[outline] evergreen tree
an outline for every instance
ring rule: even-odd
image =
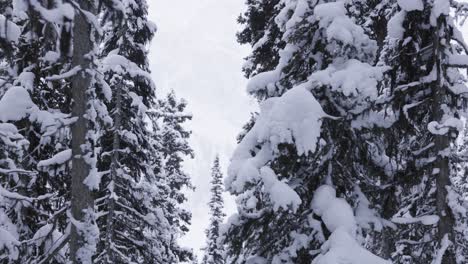
[[[166,252],[167,262],[172,262],[187,261],[193,258],[192,252],[185,248],[180,247],[176,241],[188,231],[188,226],[191,220],[191,213],[180,206],[188,200],[183,192],[185,188],[193,188],[189,177],[182,167],[185,158],[193,158],[193,152],[188,142],[191,132],[186,130],[184,123],[192,119],[192,115],[186,112],[187,103],[184,99],[179,100],[176,96],[175,92],[171,91],[163,100],[159,100],[159,109],[154,117],[161,127],[156,134],[158,144],[156,148],[161,154],[162,161],[160,175],[161,182],[165,183],[166,190],[163,197],[165,205],[164,208],[170,227],[170,234]]]
[[[465,78],[459,73],[459,68],[464,68],[464,42],[461,34],[456,27],[454,18],[450,13],[450,6],[456,7],[459,11],[463,9],[454,1],[413,1],[409,3],[402,1],[381,1],[389,16],[387,29],[388,33],[383,45],[379,63],[390,67],[385,83],[385,97],[375,105],[378,110],[390,113],[387,123],[388,130],[378,132],[374,131],[375,137],[381,138],[379,147],[393,165],[388,179],[383,182],[386,187],[380,198],[382,210],[398,225],[396,232],[388,233],[374,244],[387,256],[391,256],[394,262],[401,263],[409,262],[416,263],[462,263],[466,257],[466,239],[458,231],[466,225],[466,212],[460,205],[459,188],[455,184],[459,174],[456,169],[461,164],[456,140],[463,127],[459,117],[464,113],[464,104]]]
[[[74,15],[72,6],[61,2],[54,5],[48,1],[15,1],[14,5],[8,7],[8,15],[20,28],[17,35],[18,39],[10,50],[13,54],[9,81],[2,99],[6,102],[12,100],[17,102],[17,107],[6,106],[4,113],[11,113],[4,121],[13,121],[29,145],[21,160],[21,166],[28,171],[32,171],[34,176],[20,176],[14,187],[21,195],[31,197],[32,201],[28,204],[24,203],[26,209],[20,211],[12,218],[19,231],[19,238],[22,246],[18,261],[26,263],[41,262],[64,262],[65,256],[64,248],[69,238],[70,225],[66,215],[70,200],[69,191],[70,181],[67,161],[70,161],[69,138],[70,125],[75,121],[71,118],[70,98],[66,96],[69,86],[65,79],[75,72],[70,70],[67,57],[70,45],[70,22]]]
[[[181,193],[183,186],[190,186],[189,178],[181,169],[182,158],[192,153],[186,141],[190,133],[179,126],[191,116],[182,113],[186,105],[173,99],[161,106],[155,97],[155,88],[149,73],[146,47],[155,31],[155,26],[146,20],[147,6],[145,1],[88,1],[19,0],[0,3],[0,57],[1,63],[0,106],[4,110],[1,115],[1,172],[8,176],[1,178],[1,233],[10,239],[1,244],[2,261],[7,259],[24,263],[128,263],[174,263],[190,259],[191,252],[176,245],[178,237],[186,231],[191,215],[178,207],[186,198]]]
[[[219,243],[220,233],[220,228],[222,223],[225,216],[223,212],[224,201],[222,197],[223,189],[223,182],[222,184],[223,175],[220,167],[219,156],[216,156],[213,165],[211,173],[211,195],[209,203],[208,203],[210,211],[210,223],[208,229],[206,230],[207,242],[203,259],[203,264],[221,264],[225,263],[224,261],[223,246]]]
[[[250,80],[247,90],[261,100],[261,112],[243,138],[234,154],[226,183],[229,191],[237,196],[239,214],[234,217],[224,238],[228,246],[228,261],[233,264],[261,260],[271,263],[291,262],[298,263],[323,263],[333,255],[345,258],[351,263],[383,263],[383,260],[367,252],[368,259],[356,259],[334,249],[324,246],[338,238],[346,240],[352,248],[371,230],[381,231],[387,224],[372,207],[366,193],[378,190],[377,184],[369,179],[369,174],[383,174],[386,168],[380,164],[380,160],[372,158],[372,145],[367,143],[365,134],[360,134],[358,128],[376,116],[369,114],[370,101],[377,100],[385,67],[373,67],[378,50],[376,41],[371,39],[367,30],[354,19],[360,9],[354,9],[342,1],[282,1],[276,6],[280,10],[273,20],[282,32],[281,38],[286,45],[278,51],[279,59],[275,69],[258,74]],[[342,197],[348,201],[344,204],[339,200],[350,214],[346,217],[354,227],[343,233],[329,221],[328,215],[313,207],[311,197],[324,184],[334,186],[333,198]],[[318,251],[322,245],[327,249],[323,252]]]
[[[171,228],[170,217],[165,210],[169,202],[165,198],[170,190],[166,179],[162,177],[164,158],[162,152],[159,148],[162,139],[157,135],[160,130],[160,124],[152,121],[158,119],[152,112],[159,109],[154,86],[149,73],[146,48],[156,29],[154,25],[147,20],[147,1],[128,2],[124,1],[118,3],[108,2],[104,9],[103,27],[105,31],[101,68],[109,85],[114,88],[110,99],[106,106],[113,115],[113,126],[108,129],[103,137],[102,146],[104,154],[99,161],[100,170],[109,172],[101,183],[99,212],[106,215],[97,223],[102,229],[98,255],[95,260],[96,263],[175,263],[179,261],[172,258],[172,252],[175,242],[169,238],[175,235]]]
[[[464,111],[464,79],[457,68],[465,68],[464,43],[450,15],[450,4],[460,13],[466,9],[464,5],[446,1],[354,1],[341,2],[283,1],[276,7],[280,10],[274,19],[280,30],[285,46],[279,50],[278,64],[275,69],[256,74],[248,83],[248,91],[261,100],[261,113],[249,124],[233,157],[226,183],[229,191],[237,196],[239,214],[233,218],[224,239],[228,246],[229,262],[242,263],[253,261],[265,262],[326,263],[333,255],[340,256],[340,252],[331,246],[337,239],[364,241],[372,251],[398,263],[414,262],[419,263],[447,263],[464,262],[465,237],[457,231],[465,226],[466,212],[460,204],[460,159],[456,140],[461,129],[460,117]],[[351,240],[344,238],[338,223],[330,222],[331,211],[322,211],[321,203],[332,200],[337,196],[345,198],[354,210],[346,219],[358,225],[351,227]],[[347,255],[349,263],[367,263]],[[343,212],[349,212],[349,205],[342,204]],[[314,200],[320,201],[321,193],[327,198],[314,205]],[[369,258],[370,264],[383,261]],[[322,246],[322,253],[316,252]]]

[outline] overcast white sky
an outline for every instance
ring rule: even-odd
[[[241,70],[243,59],[248,52],[247,47],[239,47],[234,36],[238,28],[236,21],[244,6],[244,0],[148,0],[150,8],[150,19],[158,25],[158,31],[152,43],[150,57],[151,70],[160,94],[173,88],[180,97],[185,98],[189,104],[189,111],[193,113],[193,120],[189,125],[193,132],[191,142],[197,158],[186,162],[186,170],[191,174],[193,183],[197,186],[195,193],[190,193],[188,206],[193,214],[193,222],[190,233],[181,240],[182,244],[195,249],[197,253],[204,244],[204,232],[209,220],[207,204],[209,197],[210,168],[216,153],[220,154],[224,172],[226,169],[229,158],[236,144],[235,138],[249,118],[251,112],[256,104],[245,92],[246,81],[243,77]],[[226,206],[229,214],[236,210],[232,197],[226,197]]]

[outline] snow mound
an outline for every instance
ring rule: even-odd
[[[352,208],[344,199],[340,198],[335,198],[330,202],[329,206],[323,213],[322,218],[328,230],[332,232],[340,228],[343,228],[348,231],[349,234],[353,235],[356,233],[357,227]]]
[[[314,13],[319,22],[319,27],[325,30],[328,42],[336,41],[343,44],[350,45],[363,48],[368,54],[374,54],[377,49],[377,44],[366,35],[362,27],[356,25],[352,19],[348,16],[344,5],[346,1],[336,1],[338,2],[333,2],[318,4],[314,9]],[[334,44],[329,47],[334,51]]]
[[[396,14],[388,21],[387,25],[388,35],[390,38],[397,39],[403,39],[405,30],[403,26],[403,23],[406,17],[406,13],[405,11],[401,11]]]
[[[20,246],[20,242],[9,232],[7,230],[0,226],[0,251],[7,250],[9,253],[9,259],[11,260],[15,260],[19,257],[19,252],[18,247]]]
[[[328,240],[321,246],[321,254],[312,261],[312,264],[389,264],[390,262],[384,260],[368,251],[359,244],[356,239],[357,223],[352,208],[344,199],[336,197],[336,191],[332,186],[326,185],[321,185],[315,192],[311,204],[312,209],[316,215],[321,216],[322,220],[327,228],[332,233]]]
[[[322,185],[315,191],[311,204],[311,206],[315,214],[319,216],[322,216],[324,211],[327,209],[332,200],[336,199],[336,190],[332,187],[329,185]]]
[[[362,95],[367,98],[376,99],[378,95],[377,86],[378,82],[383,78],[383,73],[386,69],[386,67],[374,67],[366,63],[361,62],[352,58],[343,64],[331,65],[324,70],[315,72],[311,75],[310,80],[319,82],[321,84],[331,86],[333,91],[340,91],[346,96],[353,96]]]
[[[311,264],[391,264],[391,262],[384,260],[368,251],[357,243],[357,241],[349,234],[345,228],[339,228],[334,231],[327,242],[321,247],[322,254],[313,260]]]
[[[21,29],[14,23],[6,19],[6,17],[0,14],[0,38],[2,38],[10,42],[18,42],[21,33]]]
[[[71,149],[67,149],[56,154],[51,158],[46,160],[40,161],[37,166],[39,167],[37,168],[44,167],[55,165],[61,165],[71,160],[72,155],[72,151]]]
[[[397,0],[398,4],[401,8],[401,9],[409,12],[412,11],[419,10],[417,11],[422,11],[424,8],[423,2],[420,0]]]
[[[273,207],[276,212],[280,207],[285,208],[289,207],[287,206],[292,204],[293,209],[297,209],[300,204],[301,204],[301,200],[297,193],[290,187],[284,182],[278,180],[276,175],[271,168],[267,167],[262,167],[260,170],[262,179],[264,183],[265,189],[269,194],[270,199],[273,203]]]
[[[261,106],[262,115],[258,120],[257,133],[259,142],[269,141],[274,151],[276,151],[279,144],[284,143],[295,144],[299,155],[305,154],[308,152],[314,152],[320,132],[321,120],[325,115],[320,105],[311,93],[302,86],[298,86],[286,92],[283,96],[269,99],[264,102]]]
[[[4,122],[11,121],[18,121],[26,117],[35,106],[32,101],[28,92],[24,88],[17,86],[9,88],[0,100],[0,121]]]
[[[327,185],[321,185],[315,192],[311,204],[311,206],[315,214],[321,217],[326,226],[329,231],[333,232],[341,227],[348,231],[353,237],[356,233],[357,227],[356,222],[353,211],[350,205],[343,199],[336,197],[336,193],[335,189],[331,186]]]

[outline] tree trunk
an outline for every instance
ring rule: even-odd
[[[87,110],[87,102],[88,104],[87,92],[92,82],[90,73],[86,71],[90,66],[90,60],[86,55],[92,51],[93,47],[91,39],[92,30],[90,25],[83,14],[76,10],[73,30],[73,34],[72,45],[73,43],[72,67],[78,66],[82,66],[82,71],[72,78],[71,89],[73,102],[72,115],[79,119],[72,125],[72,156],[73,154],[71,175],[72,179],[71,188],[71,212],[74,219],[84,224],[87,222],[86,215],[86,209],[93,210],[94,203],[91,190],[84,182],[90,171],[90,166],[83,157],[91,151],[88,140],[87,142],[88,121],[85,115]],[[85,261],[81,258],[80,249],[86,246],[86,234],[82,232],[74,225],[72,225],[70,239],[70,255],[72,263],[82,263]],[[90,0],[80,0],[75,2],[84,10],[93,13],[93,6]],[[86,226],[82,226],[81,228],[86,228]]]
[[[455,223],[453,214],[447,202],[447,196],[448,192],[447,187],[451,185],[450,176],[450,161],[446,154],[450,149],[450,136],[451,130],[447,134],[441,135],[434,135],[434,145],[436,160],[434,163],[434,168],[439,170],[436,176],[436,203],[437,213],[440,219],[438,223],[438,231],[437,238],[440,247],[443,240],[446,235],[450,241],[454,242],[454,237],[453,230]],[[445,17],[438,17],[437,28],[434,38],[435,63],[434,67],[437,67],[437,80],[432,89],[433,99],[433,120],[440,123],[444,115],[444,111],[441,106],[447,103],[447,97],[444,79],[444,70],[442,66],[443,47],[440,47],[441,37],[446,36],[445,27]],[[451,246],[445,253],[441,264],[456,264],[455,253]]]

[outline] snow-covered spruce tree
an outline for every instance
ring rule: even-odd
[[[8,121],[16,121],[15,113],[10,113],[11,107],[16,105],[11,101],[15,99],[8,95],[8,90],[10,90],[13,71],[12,67],[13,55],[15,47],[19,40],[20,28],[16,24],[11,21],[11,16],[6,18],[8,5],[0,6],[0,82],[0,190],[0,237],[2,238],[0,244],[0,262],[5,263],[19,261],[19,253],[21,245],[20,240],[20,235],[27,226],[20,221],[25,219],[24,214],[34,200],[20,194],[21,190],[18,190],[24,186],[23,178],[27,178],[34,177],[33,172],[22,170],[21,161],[26,153],[29,144],[19,132],[16,126]]]
[[[466,240],[459,230],[465,229],[466,211],[461,205],[456,186],[451,183],[457,176],[456,166],[460,161],[455,140],[463,127],[460,118],[464,113],[465,94],[467,89],[458,68],[466,68],[466,46],[450,12],[451,6],[463,9],[456,1],[437,0],[433,1],[397,1],[382,1],[389,15],[386,40],[382,49],[380,64],[390,67],[386,80],[384,96],[377,106],[380,110],[388,113],[388,119],[393,119],[384,131],[374,130],[378,137],[382,138],[381,145],[388,160],[392,165],[389,180],[382,182],[386,186],[381,206],[398,226],[395,232],[380,239],[393,242],[384,246],[385,255],[391,255],[395,263],[466,263]]]
[[[223,250],[223,246],[219,243],[220,233],[220,228],[223,222],[225,215],[223,211],[224,205],[223,197],[222,196],[224,188],[223,187],[223,175],[221,171],[220,165],[219,156],[216,156],[213,165],[211,173],[211,190],[210,188],[211,195],[209,203],[208,203],[210,211],[210,221],[209,226],[205,233],[207,237],[206,240],[206,244],[204,251],[203,264],[221,264],[225,263],[224,258]]]
[[[40,203],[34,203],[36,209],[28,215],[27,229],[22,238],[24,251],[20,255],[23,263],[65,263],[68,259],[75,263],[90,263],[96,240],[97,230],[95,225],[91,189],[99,177],[95,167],[100,125],[110,121],[101,101],[103,90],[102,80],[95,73],[96,66],[94,53],[97,29],[93,12],[96,1],[74,1],[66,4],[61,1],[45,1],[26,0],[14,2],[12,13],[17,24],[22,26],[20,41],[17,48],[14,83],[15,87],[14,91],[25,112],[18,125],[31,147],[22,162],[25,168],[38,171],[38,175],[29,181],[25,192],[34,197],[48,197]],[[73,168],[69,164],[70,159],[74,159]]]
[[[157,132],[157,138],[158,144],[156,148],[162,154],[162,160],[161,169],[159,174],[162,182],[166,184],[167,191],[164,197],[165,205],[164,210],[171,228],[170,243],[166,253],[169,262],[173,262],[186,261],[192,257],[192,252],[185,248],[180,247],[177,243],[178,239],[188,231],[188,227],[191,219],[191,213],[180,206],[188,199],[183,192],[183,188],[193,188],[189,176],[183,169],[183,162],[186,157],[193,158],[193,151],[190,146],[188,140],[191,134],[184,126],[186,122],[192,119],[192,115],[186,112],[187,102],[183,99],[178,99],[174,91],[170,91],[166,97],[159,101],[159,108],[155,117],[159,124],[160,128]]]
[[[243,138],[234,154],[226,182],[227,189],[237,196],[239,214],[232,217],[224,235],[229,263],[281,263],[285,262],[304,263],[325,263],[334,257],[344,258],[351,263],[385,263],[382,259],[370,254],[352,255],[334,248],[339,240],[359,247],[356,241],[366,229],[383,229],[385,223],[371,207],[362,187],[371,188],[377,185],[368,180],[369,167],[381,173],[385,168],[369,157],[369,147],[353,127],[365,121],[358,121],[369,106],[369,102],[378,97],[378,84],[382,79],[385,68],[371,66],[376,57],[377,45],[352,18],[343,1],[332,2],[318,1],[281,1],[276,7],[281,9],[273,20],[282,32],[281,37],[285,44],[284,48],[279,49],[279,60],[275,69],[258,74],[251,79],[247,90],[261,100],[260,113]],[[340,204],[349,209],[354,228],[348,230],[347,237],[341,236],[339,228],[328,221],[331,213],[341,210],[336,208],[326,215],[311,206],[313,192],[324,183],[334,185],[338,196],[345,197],[356,208],[354,213],[349,204],[340,199]]]
[[[20,263],[48,262],[46,263],[64,262],[66,241],[68,241],[69,227],[66,214],[69,204],[69,181],[67,161],[72,157],[69,148],[69,126],[74,120],[70,115],[70,102],[66,95],[69,83],[63,80],[71,74],[61,74],[68,72],[67,59],[70,49],[70,21],[74,18],[72,5],[59,2],[53,5],[47,1],[14,1],[14,5],[8,7],[8,15],[20,27],[18,40],[10,51],[14,53],[9,82],[4,86],[6,90],[2,98],[5,102],[12,101],[16,102],[16,106],[5,106],[3,121],[14,121],[23,137],[27,139],[29,148],[21,160],[21,166],[34,174],[18,176],[13,185],[18,194],[30,196],[29,202],[18,203],[26,208],[16,211],[12,221],[18,228],[18,237],[21,244],[19,258]]]
[[[159,107],[155,95],[155,87],[150,75],[147,58],[147,45],[155,32],[155,26],[147,20],[147,1],[110,1],[105,3],[102,22],[105,35],[101,53],[102,61],[101,69],[107,81],[112,88],[112,98],[107,105],[114,122],[104,135],[102,143],[103,154],[99,160],[100,170],[110,172],[102,179],[100,196],[98,204],[100,213],[103,215],[98,222],[101,230],[101,238],[98,247],[99,254],[95,258],[95,263],[178,263],[174,255],[171,237],[175,235],[171,228],[168,215],[165,209],[168,202],[166,198],[170,189],[167,185],[167,180],[162,178],[163,155],[159,147],[161,139],[156,135],[160,130],[158,122],[153,122],[156,118],[152,113],[154,109]]]

